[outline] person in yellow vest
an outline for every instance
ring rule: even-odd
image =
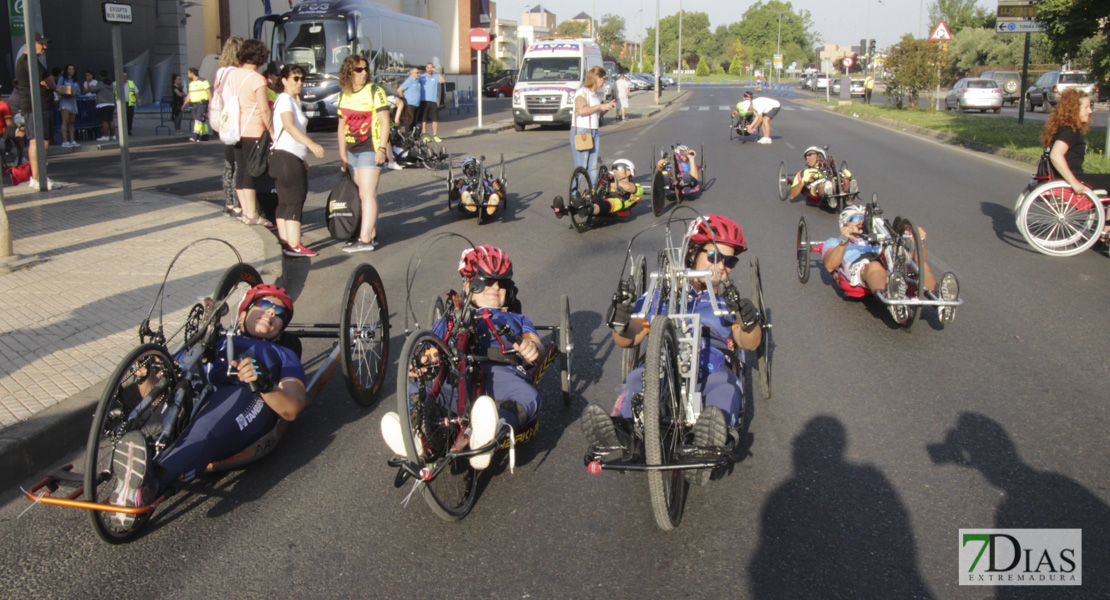
[[[865,78],[864,86],[865,104],[871,104],[871,98],[874,86],[874,76],[870,74]]]
[[[189,81],[188,92],[185,102],[182,106],[182,111],[187,106],[191,106],[193,117],[193,132],[190,138],[192,142],[209,141],[209,127],[207,121],[209,102],[211,98],[210,85],[206,80],[200,79],[198,68],[188,68],[188,75]]]
[[[132,126],[134,118],[135,108],[137,101],[137,86],[132,80],[128,79],[126,83],[128,88],[128,97],[126,111],[128,136],[132,136]],[[118,95],[118,85],[113,89],[116,89]]]

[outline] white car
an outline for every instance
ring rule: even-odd
[[[958,81],[947,94],[945,100],[945,108],[961,112],[970,109],[979,109],[982,113],[989,109],[996,113],[1000,112],[1003,102],[1003,91],[994,79],[978,78],[965,78]]]

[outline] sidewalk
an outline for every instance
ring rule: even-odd
[[[261,269],[267,258],[262,234],[269,234],[223,216],[218,206],[154,192],[137,190],[129,203],[122,199],[122,190],[61,183],[65,187],[42,194],[25,187],[4,188],[15,254],[38,256],[38,263],[0,276],[0,489],[9,487],[81,444],[88,431],[94,405],[102,386],[125,353],[138,345],[137,327],[150,308],[173,256],[191,242],[204,238],[218,238],[232,244],[246,261]],[[164,297],[166,335],[176,330],[196,298],[211,293],[220,274],[236,260],[233,252],[222,244],[208,240],[187,250],[171,271]],[[151,326],[157,328],[157,309]]]

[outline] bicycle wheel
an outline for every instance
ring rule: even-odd
[[[917,282],[916,298],[923,298],[924,274],[923,247],[920,240],[918,231],[907,218],[902,220],[903,231],[899,237],[899,241],[895,251],[902,254],[901,267],[907,281],[912,280]],[[919,305],[906,307],[905,318],[901,323],[902,327],[908,331],[911,330],[923,308]]]
[[[599,164],[598,169],[597,181],[593,182],[596,187],[593,196],[595,200],[604,198],[608,195],[608,190],[606,184],[606,180],[610,170],[603,164]]]
[[[178,375],[172,359],[164,347],[158,344],[148,343],[135,348],[120,362],[106,385],[98,403],[87,442],[84,488],[87,502],[111,503],[113,491],[118,483],[117,469],[123,468],[114,461],[114,450],[123,435],[132,431],[141,431],[148,442],[148,466],[167,445],[179,435],[180,420],[163,424],[162,419],[172,398]],[[106,542],[115,544],[128,541],[137,534],[151,513],[137,515],[133,523],[126,525],[118,523],[121,513],[89,510],[89,517],[98,536]],[[155,446],[154,441],[162,436],[164,426],[170,430]]]
[[[1017,222],[1020,232],[1027,242],[1042,254],[1059,257],[1072,256],[1087,250],[1098,240],[1105,217],[1105,210],[1100,200],[1091,193],[1081,196],[1073,193],[1066,181],[1054,181],[1039,186],[1027,194],[1020,208]]]
[[[441,162],[439,153],[429,145],[423,143],[421,146],[420,160],[424,167],[429,170],[437,170]]]
[[[569,297],[564,294],[561,298],[561,306],[559,340],[561,356],[561,384],[563,401],[565,405],[570,405],[572,398],[572,371],[573,331],[570,316]]]
[[[444,341],[429,330],[419,330],[410,335],[404,345],[398,367],[397,394],[398,410],[401,420],[407,459],[429,473],[436,473],[434,478],[421,484],[423,497],[434,513],[446,520],[460,520],[472,509],[476,494],[477,475],[466,458],[453,458],[450,451],[466,428],[470,398],[461,416],[458,409],[459,372],[449,357],[451,353]],[[417,452],[416,439],[422,451]]]
[[[584,203],[588,205],[593,205],[592,183],[585,168],[577,167],[572,174],[568,194],[571,221],[575,229],[580,233],[589,229],[592,214],[589,210],[580,214],[573,207]]]
[[[809,278],[811,265],[810,256],[810,242],[808,234],[808,227],[803,216],[799,221],[797,231],[796,251],[797,253],[797,273],[799,280],[803,284],[807,282]]]
[[[770,354],[771,342],[771,326],[769,314],[764,298],[761,281],[759,260],[756,256],[750,264],[750,277],[751,295],[759,313],[759,321],[762,332],[760,344],[756,352],[758,365],[760,372],[760,380],[762,395],[765,400],[769,400],[772,394],[771,379],[771,358]]]
[[[348,279],[340,322],[340,362],[349,393],[358,405],[368,407],[375,404],[383,381],[385,368],[389,357],[389,313],[384,287],[377,271],[369,264],[360,264]]]
[[[730,120],[729,135],[729,141],[733,141],[736,127],[737,121],[736,117],[732,117]]]
[[[785,201],[788,195],[791,186],[788,180],[785,161],[780,161],[778,176],[778,192],[780,201]]]
[[[665,177],[662,171],[656,170],[653,176],[651,193],[652,205],[652,209],[655,216],[660,216],[664,210],[666,199],[666,182]]]
[[[652,320],[645,357],[643,417],[646,464],[650,466],[675,464],[677,451],[683,440],[687,429],[683,412],[684,405],[679,396],[678,353],[677,334],[673,322],[665,315],[659,315]],[[648,471],[649,490],[655,521],[660,529],[668,531],[678,526],[682,517],[689,484],[680,470]]]
[[[704,143],[700,147],[700,153],[699,178],[702,181],[706,180],[702,172],[707,170],[707,161],[706,156],[704,153]]]
[[[642,255],[635,260],[633,269],[630,277],[632,285],[632,296],[636,298],[640,297],[646,291],[646,280],[647,276],[646,267],[646,258]],[[633,346],[631,347],[622,349],[622,381],[627,377],[628,373],[635,369],[639,362],[640,352],[640,346]]]
[[[446,307],[443,295],[437,297],[429,309],[427,325],[429,329],[434,330],[438,322],[446,314]]]

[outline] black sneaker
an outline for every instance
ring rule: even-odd
[[[726,445],[728,438],[728,427],[725,421],[723,412],[715,407],[707,406],[700,414],[693,428],[693,444],[700,449],[717,449],[722,448]],[[713,469],[707,469],[688,470],[684,471],[684,476],[689,483],[701,486],[709,482]]]
[[[945,272],[942,276],[938,285],[938,295],[942,301],[954,301],[959,299],[959,283],[954,273],[950,272]],[[943,306],[938,310],[941,323],[951,323],[954,319],[956,307],[952,306]]]
[[[596,448],[612,448],[621,446],[613,420],[601,407],[595,404],[589,404],[584,409],[581,420],[583,434],[590,445]]]
[[[556,196],[551,205],[552,208],[559,219],[563,218],[567,213],[567,208],[564,199],[560,196]]]

